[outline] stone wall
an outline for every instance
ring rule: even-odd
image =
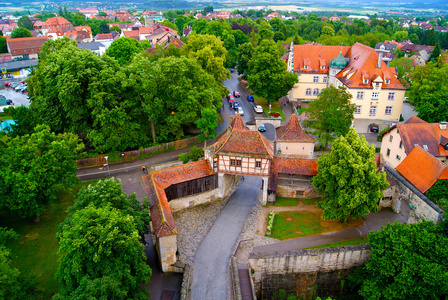
[[[320,194],[318,194],[313,186],[305,188],[298,187],[296,186],[290,186],[282,185],[278,184],[276,192],[276,195],[280,197],[297,198],[311,198],[316,197]],[[297,196],[297,191],[303,192],[303,196]]]
[[[177,260],[176,254],[177,250],[177,235],[170,235],[158,238],[157,239],[156,246],[157,252],[158,250],[161,266],[162,272],[179,272],[179,269],[173,266],[172,266]]]
[[[357,245],[344,247],[304,250],[298,250],[282,252],[260,253],[251,253],[249,259],[249,267],[251,270],[258,299],[271,299],[273,293],[277,293],[279,289],[285,290],[288,295],[292,293],[297,297],[305,299],[311,299],[314,294],[322,297],[339,295],[341,288],[341,282],[352,269],[361,266],[369,259],[371,251],[368,245]]]
[[[408,223],[414,223],[422,221],[423,219],[437,223],[443,219],[443,211],[422,193],[409,182],[387,163],[384,164],[384,169],[388,176],[391,176],[396,182],[392,206],[395,212],[400,212],[401,201],[406,201],[411,208]]]
[[[224,185],[224,194],[223,198],[227,197],[231,193],[232,193],[235,187],[237,182],[237,178],[236,175],[225,174],[223,175]]]
[[[216,189],[210,190],[209,191],[180,198],[169,201],[169,205],[172,212],[178,211],[186,208],[195,206],[201,204],[211,202],[215,200],[218,192],[218,191],[217,187]]]

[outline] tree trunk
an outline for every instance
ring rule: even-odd
[[[154,145],[156,143],[155,134],[154,122],[155,121],[151,120],[151,129],[153,141]]]
[[[35,215],[34,218],[34,220],[32,220],[36,223],[39,223],[40,221],[40,216],[39,215]]]

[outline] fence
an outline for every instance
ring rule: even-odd
[[[150,154],[161,150],[172,149],[178,149],[186,147],[192,144],[196,144],[202,142],[196,137],[192,137],[184,139],[157,145],[140,150],[136,150],[124,152],[120,152],[119,157],[126,161],[138,157],[143,154]],[[106,164],[105,155],[103,154],[96,157],[90,158],[81,159],[77,160],[78,168],[84,167],[101,165]]]

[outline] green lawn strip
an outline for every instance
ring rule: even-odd
[[[275,202],[274,205],[275,206],[293,206],[298,204],[298,198],[291,198],[281,197],[277,197]]]
[[[11,119],[13,118],[11,116],[4,113],[0,113],[0,122]]]
[[[35,223],[27,219],[23,219],[4,210],[0,212],[0,226],[13,229],[21,236],[16,240],[10,241],[7,245],[11,250],[12,265],[17,268],[24,274],[35,276],[42,291],[42,299],[48,299],[60,289],[60,285],[55,276],[58,266],[58,261],[60,257],[57,253],[59,248],[58,242],[55,237],[59,225],[67,216],[67,208],[73,205],[74,197],[81,187],[85,186],[95,181],[81,182],[70,191],[65,190],[58,193],[58,200],[52,205],[48,205],[42,213],[40,223]]]
[[[255,95],[253,95],[256,103],[262,106],[264,111],[267,116],[269,116],[269,104],[267,100],[259,96]],[[284,120],[285,120],[281,106],[278,100],[274,102],[271,102],[271,112],[275,113],[276,112],[280,113],[282,122]]]
[[[319,198],[300,199],[304,204],[315,204],[319,202],[323,201],[322,198],[319,197]]]
[[[353,245],[368,244],[369,242],[369,240],[367,236],[363,236],[365,237],[362,237],[351,239],[346,240],[338,242],[331,243],[313,247],[305,248],[304,248],[301,250],[312,249],[326,248],[337,247],[348,246]]]
[[[349,223],[341,223],[337,221],[325,220],[321,219],[322,211],[285,211],[283,212],[278,212],[275,216],[274,221],[274,225],[272,230],[271,237],[281,240],[285,240],[304,237],[305,236],[315,235],[330,232],[344,230],[349,228],[361,226],[365,224],[362,219],[358,219],[354,220]]]

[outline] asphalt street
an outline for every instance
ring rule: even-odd
[[[23,105],[28,107],[30,104],[29,100],[27,99],[28,95],[29,94],[24,94],[17,92],[14,91],[8,88],[4,88],[0,90],[0,95],[2,95],[6,97],[6,99],[11,99],[13,102],[15,106],[19,106]]]
[[[262,191],[260,189],[262,182],[260,177],[252,177],[246,176],[245,180],[239,182],[238,188],[231,197],[198,249],[195,256],[193,271],[193,281],[191,287],[191,299],[229,299],[229,267],[230,257],[236,245],[238,238],[250,212],[253,206],[256,202],[258,193]]]

